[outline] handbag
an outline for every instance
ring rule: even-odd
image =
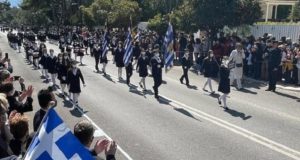
[[[243,64],[241,63],[237,64],[236,63],[236,67],[241,68],[239,67],[243,67]]]
[[[230,70],[234,68],[235,68],[235,62],[233,60],[232,58],[232,60],[228,62],[228,69]]]

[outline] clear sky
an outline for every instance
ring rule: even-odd
[[[10,2],[12,7],[16,7],[23,1],[21,0],[9,0],[9,2]]]

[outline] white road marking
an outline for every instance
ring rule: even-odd
[[[287,156],[291,158],[296,160],[300,160],[300,152],[294,149],[293,149],[264,137],[257,134],[241,127],[237,126],[233,124],[211,115],[199,110],[182,103],[175,100],[167,97],[163,95],[159,95],[163,98],[169,101],[170,101],[169,104],[177,108],[181,108],[185,109],[190,112],[196,116],[204,119],[221,127],[233,132],[246,138],[252,141],[260,144],[272,150]],[[116,76],[109,74],[113,80],[118,80]],[[88,68],[92,70],[94,70],[91,66],[85,66]],[[99,129],[100,129],[95,123],[94,125]],[[89,117],[88,119],[92,122],[93,122]],[[85,115],[84,112],[83,115]]]
[[[111,141],[113,139],[105,133],[94,121],[81,110],[79,109],[77,109],[87,120],[91,122],[93,126],[97,128],[98,132],[97,130],[98,133],[103,133],[104,136]],[[129,154],[122,149],[118,143],[117,148],[128,160],[133,160],[129,155]],[[72,102],[68,96],[68,99],[65,100],[67,100],[73,104],[75,107],[76,105],[73,101]],[[23,52],[21,54],[24,59],[25,57],[25,56]],[[63,92],[59,89],[56,90],[60,93],[61,93]],[[38,71],[42,76],[42,73],[39,69]],[[81,106],[77,105],[78,106],[80,107]]]

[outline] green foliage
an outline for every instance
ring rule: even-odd
[[[154,18],[149,20],[148,28],[151,30],[155,31],[160,34],[163,35],[164,35],[168,27],[168,23],[165,16],[164,18],[162,15],[163,14],[157,14]]]
[[[293,7],[291,12],[289,16],[289,19],[293,21],[296,21],[300,19],[300,1],[298,0],[298,1]]]

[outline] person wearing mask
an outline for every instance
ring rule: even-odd
[[[141,81],[139,83],[140,87],[144,89],[145,92],[146,90],[146,84],[145,80],[148,75],[148,71],[149,59],[146,55],[146,53],[142,47],[141,54],[141,56],[139,58],[137,63],[137,67],[136,69],[139,74],[139,77],[141,77]]]
[[[95,68],[97,73],[99,73],[99,67],[98,66],[100,61],[100,57],[102,52],[101,53],[101,49],[98,43],[95,43],[94,46],[93,50],[93,54],[92,55],[94,56],[95,60]]]
[[[232,70],[232,74],[230,80],[230,84],[232,85],[234,80],[236,80],[237,84],[237,89],[240,90],[243,88],[242,85],[241,81],[243,74],[243,60],[245,59],[245,55],[242,44],[238,43],[236,45],[236,49],[232,51],[229,58],[229,62],[233,62],[235,65],[233,69]]]
[[[108,62],[107,55],[108,49],[109,49],[108,46],[102,46],[101,48],[100,61],[100,62],[103,66],[102,67],[102,71],[104,75],[105,77],[106,75],[106,67]],[[104,47],[108,47],[106,48]]]
[[[271,91],[275,92],[276,91],[277,75],[279,70],[278,70],[281,63],[281,51],[278,47],[278,41],[273,41],[272,50],[271,48],[270,52],[264,57],[268,59],[268,73],[269,85],[267,90],[265,91]]]
[[[46,49],[44,50],[43,51],[43,55],[42,55],[40,60],[39,63],[42,67],[42,75],[47,81],[48,79],[48,68],[49,66],[47,64],[47,60],[49,55],[48,54]]]
[[[184,34],[185,33],[180,33],[179,44],[179,59],[181,63],[181,58],[182,58],[185,52],[185,50],[187,46],[188,42]]]
[[[159,47],[160,46],[156,44],[153,49],[154,55],[151,59],[150,62],[152,69],[152,74],[154,82],[154,84],[153,89],[155,94],[154,95],[156,99],[159,99],[158,90],[159,87],[162,83],[162,70],[164,63],[160,56]]]
[[[74,103],[78,104],[78,99],[81,92],[80,81],[81,80],[83,84],[84,88],[86,86],[85,83],[84,78],[82,74],[80,69],[77,66],[75,61],[73,61],[72,64],[72,68],[68,71],[67,76],[67,82],[69,89],[70,97]],[[76,106],[80,109],[82,109],[78,107],[80,106]]]
[[[54,89],[56,85],[57,71],[57,58],[54,54],[54,50],[52,49],[50,49],[50,56],[48,56],[47,61],[48,64],[46,65],[50,66],[48,68],[48,72],[50,75],[53,87]]]
[[[204,76],[206,79],[206,81],[203,87],[203,91],[207,92],[206,87],[208,85],[210,89],[210,93],[213,94],[216,92],[213,90],[211,81],[214,73],[214,70],[215,66],[218,66],[218,64],[214,56],[214,54],[212,50],[210,50],[209,49],[208,54],[209,52],[208,57],[205,58],[203,62],[203,66]]]
[[[221,64],[220,71],[220,79],[218,89],[219,92],[224,93],[218,98],[218,102],[220,106],[223,102],[223,107],[227,110],[229,109],[227,105],[227,97],[230,92],[230,81],[229,77],[230,71],[228,68],[227,63],[228,65],[227,57],[224,57],[223,63]]]
[[[58,59],[56,65],[57,66],[58,78],[60,80],[60,84],[62,92],[62,94],[61,94],[64,99],[65,94],[65,90],[67,83],[67,73],[69,69],[71,64],[70,63],[68,53],[63,53],[65,54],[60,53],[59,55],[58,53]]]
[[[122,69],[124,66],[123,58],[125,53],[125,51],[123,47],[122,42],[119,42],[117,49],[116,48],[115,53],[114,60],[118,69],[118,77],[120,81],[122,78]]]
[[[189,86],[189,83],[188,72],[191,66],[192,65],[190,60],[189,59],[190,54],[189,49],[185,49],[185,53],[181,60],[182,67],[183,71],[183,74],[180,79],[181,84],[183,84],[183,79],[185,79],[186,85]]]

